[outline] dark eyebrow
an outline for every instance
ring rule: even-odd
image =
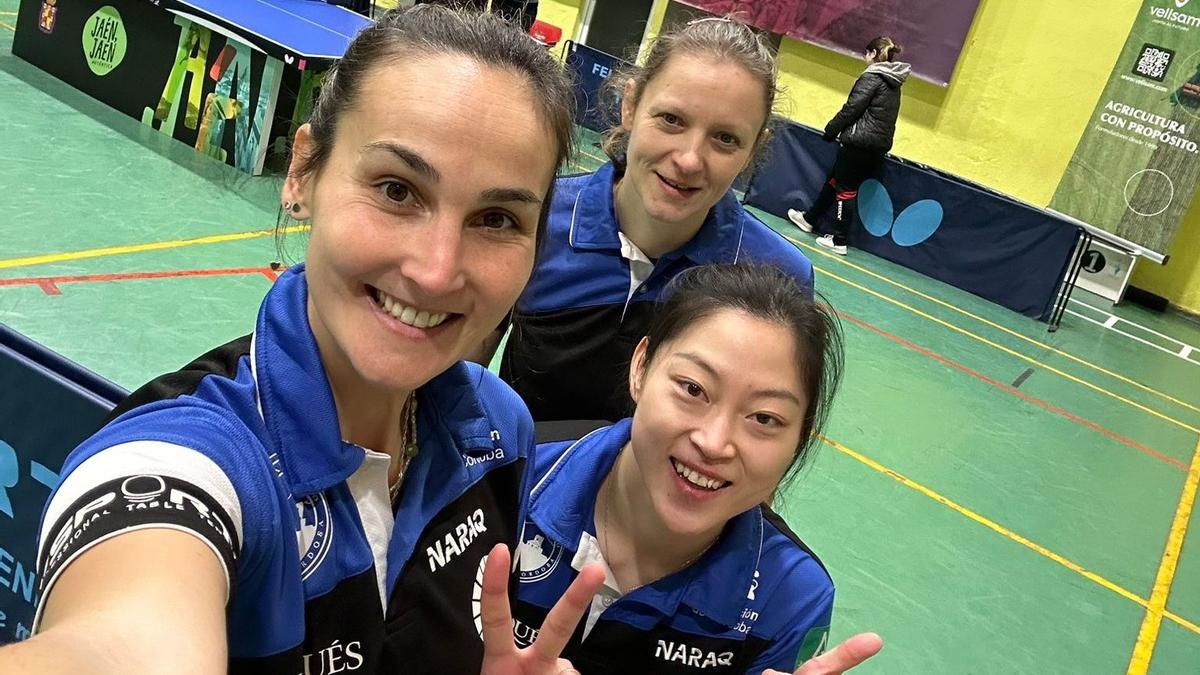
[[[788,390],[778,389],[755,390],[754,396],[758,397],[775,398],[790,401],[801,407],[801,403],[797,396]],[[715,378],[719,378],[719,375],[715,369],[699,356],[690,353],[682,352],[678,352],[674,355],[689,361],[709,373]]]
[[[414,151],[404,146],[388,141],[377,141],[364,146],[364,151],[385,151],[395,156],[429,181],[435,183],[441,181],[441,174],[427,161]],[[529,190],[521,188],[491,188],[483,192],[482,199],[489,202],[518,202],[538,205],[542,204],[542,200]]]
[[[390,141],[377,141],[364,146],[364,151],[384,151],[390,153],[405,163],[412,169],[431,182],[438,182],[442,179],[440,173],[428,162],[413,150]]]
[[[491,188],[483,192],[482,197],[484,201],[491,202],[513,202],[528,203],[536,205],[542,204],[542,199],[538,198],[534,193],[526,189],[520,188]]]

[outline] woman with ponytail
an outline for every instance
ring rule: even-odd
[[[889,37],[881,36],[869,42],[863,56],[869,65],[858,78],[842,108],[825,127],[823,139],[840,143],[838,155],[829,177],[812,205],[804,211],[789,209],[788,218],[803,232],[822,234],[817,240],[818,244],[840,255],[846,255],[849,226],[854,220],[858,187],[876,172],[892,145],[901,102],[900,90],[911,70],[910,64],[895,60],[904,50]],[[833,232],[825,234],[818,226],[823,216],[836,203]]]

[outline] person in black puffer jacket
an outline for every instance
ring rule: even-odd
[[[828,142],[838,141],[840,145],[836,161],[828,179],[812,205],[806,211],[788,210],[788,218],[804,232],[814,233],[814,225],[836,201],[837,209],[833,232],[819,237],[816,243],[841,255],[846,255],[848,231],[856,213],[856,198],[860,184],[875,173],[892,146],[901,100],[900,90],[911,70],[910,64],[894,60],[903,49],[890,38],[882,36],[871,41],[866,47],[865,58],[869,65],[856,82],[844,106],[825,127],[823,138]]]

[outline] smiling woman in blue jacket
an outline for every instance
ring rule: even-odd
[[[519,556],[520,584],[513,625],[518,642],[536,638],[549,609],[586,564],[601,563],[607,579],[563,653],[582,673],[763,673],[771,669],[789,671],[824,648],[832,615],[834,587],[828,572],[812,551],[767,506],[785,478],[809,459],[841,375],[841,341],[836,321],[786,272],[772,266],[718,265],[693,268],[677,276],[646,337],[637,345],[629,371],[634,416],[571,441],[539,444],[533,488]],[[804,667],[803,673],[843,672],[837,663]],[[857,638],[878,650],[877,636]]]
[[[666,32],[656,39],[643,65],[611,76],[608,87],[620,95],[619,123],[606,133],[604,148],[611,160],[592,174],[559,178],[549,216],[544,251],[513,313],[513,324],[499,374],[519,393],[537,421],[589,419],[614,421],[629,414],[624,377],[635,345],[644,336],[660,294],[674,276],[694,266],[712,263],[769,262],[789,273],[803,288],[812,289],[812,266],[798,248],[741,206],[731,187],[736,177],[752,165],[770,135],[770,116],[776,99],[777,67],[774,55],[753,29],[734,20],[709,18]]]
[[[252,334],[216,348],[179,371],[157,378],[120,405],[113,420],[70,455],[42,518],[38,567],[41,596],[33,638],[0,650],[0,672],[9,673],[437,673],[560,673],[555,647],[542,640],[527,651],[502,650],[504,639],[481,640],[488,614],[506,613],[504,545],[516,544],[524,517],[533,444],[532,420],[516,394],[488,371],[460,360],[511,308],[531,272],[556,170],[569,153],[573,104],[569,80],[545,50],[498,18],[424,6],[390,12],[358,35],[328,76],[311,119],[296,132],[293,160],[280,198],[287,217],[312,224],[304,264],[290,267],[266,294]]]

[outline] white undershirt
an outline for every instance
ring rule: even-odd
[[[596,563],[601,565],[605,573],[605,580],[603,585],[592,599],[585,625],[583,637],[585,640],[604,611],[623,595],[619,588],[613,572],[605,560],[596,537],[585,531],[581,535],[578,548],[571,563],[572,567],[578,571],[588,564]]]
[[[625,236],[622,232],[618,231],[618,235],[621,246],[621,256],[629,262],[630,282],[626,300],[622,315],[622,322],[628,306],[634,295],[653,271],[655,264],[640,248]]]

